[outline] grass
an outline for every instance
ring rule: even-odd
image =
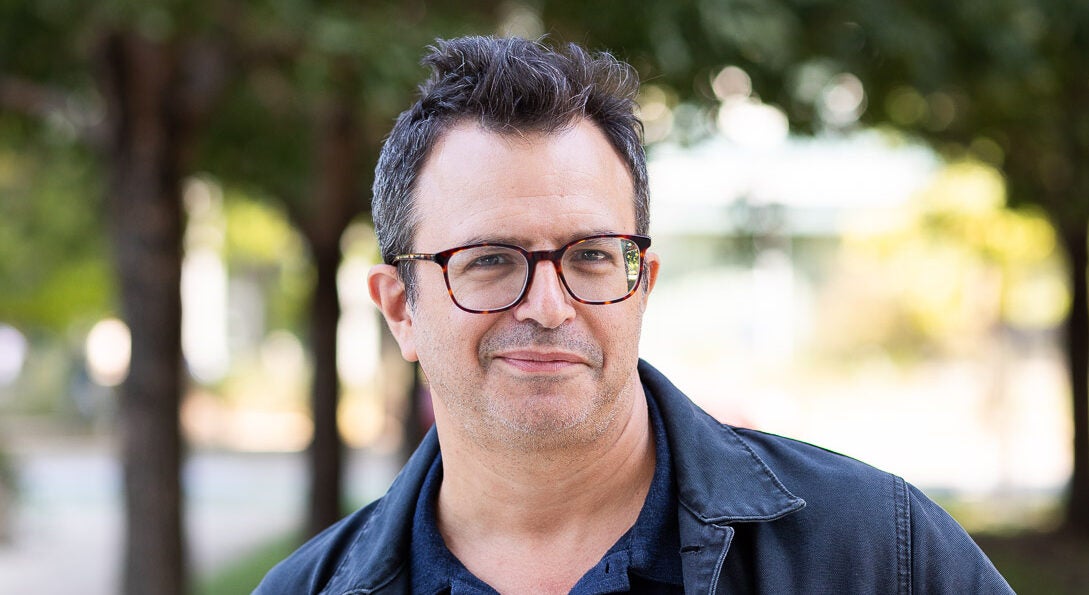
[[[1060,533],[1025,532],[1006,535],[974,535],[976,541],[1007,580],[1014,591],[1022,595],[1057,595],[1089,593],[1089,541],[1073,538]]]
[[[254,589],[269,569],[297,548],[300,543],[299,536],[294,532],[268,542],[247,555],[227,565],[219,571],[198,581],[195,595],[231,595],[248,594]]]
[[[242,595],[251,593],[269,570],[299,547],[304,541],[300,531],[293,531],[275,538],[258,547],[248,554],[226,564],[219,570],[207,576],[198,577],[196,587],[193,591],[194,595]],[[349,514],[366,503],[348,501],[342,511],[342,516]]]
[[[966,528],[1016,592],[1022,595],[1056,595],[1089,593],[1089,539],[1072,537],[1059,531],[1063,515],[1062,503],[1049,493],[1027,493],[980,500],[969,500],[947,497],[937,494],[935,500]]]

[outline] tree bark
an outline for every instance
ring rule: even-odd
[[[422,377],[422,373],[418,362],[410,363],[411,371],[411,381],[406,388],[404,425],[401,451],[403,463],[407,463],[408,460],[422,441],[428,430],[433,416],[429,411],[425,416],[425,407],[430,411],[431,405],[429,401],[425,403],[423,399],[425,387]]]
[[[310,331],[314,362],[314,374],[311,397],[314,432],[308,454],[310,461],[310,501],[306,532],[312,536],[337,520],[342,514],[342,473],[344,449],[336,421],[340,387],[337,366],[337,330],[340,314],[337,274],[342,257],[341,236],[354,217],[362,211],[359,179],[359,131],[350,94],[342,94],[333,98],[321,112],[316,141],[316,186],[310,216],[296,215],[308,241],[317,273],[310,315]]]
[[[1070,376],[1074,433],[1073,446],[1073,470],[1066,510],[1066,530],[1084,537],[1089,537],[1089,295],[1089,284],[1089,221],[1067,223],[1059,232],[1070,259],[1070,275],[1072,290],[1072,300],[1065,330],[1066,351]]]
[[[336,277],[341,258],[340,251],[336,249],[314,254],[317,277],[311,304],[310,332],[314,362],[312,393],[313,438],[309,449],[311,494],[307,528],[308,535],[315,535],[338,519],[341,514],[341,493],[344,450],[337,423],[337,412],[339,392],[339,379],[336,365],[337,355],[336,339],[340,308],[336,284]]]
[[[175,109],[178,67],[171,48],[120,32],[106,38],[101,62],[103,91],[107,103],[108,141],[105,157],[109,174],[108,197],[123,316],[131,332],[131,362],[128,376],[120,388],[119,427],[121,456],[124,468],[125,534],[122,592],[128,594],[182,595],[186,590],[180,471],[183,450],[179,427],[179,406],[182,388],[180,328],[181,324],[180,279],[181,275],[183,219],[180,196],[184,139],[188,130]]]

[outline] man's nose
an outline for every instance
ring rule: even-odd
[[[536,265],[533,277],[520,304],[514,308],[514,316],[521,321],[532,319],[545,328],[555,328],[575,317],[574,301],[568,293],[560,278],[555,264],[549,261],[539,261]]]

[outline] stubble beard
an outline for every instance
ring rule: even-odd
[[[609,380],[605,372],[605,358],[600,346],[566,326],[549,330],[529,321],[483,336],[478,349],[478,369],[481,375],[475,382],[458,377],[441,380],[434,386],[437,397],[441,398],[467,438],[472,442],[498,452],[523,453],[532,452],[547,456],[549,452],[564,453],[595,442],[609,430],[618,415],[617,403],[624,388],[625,377]],[[586,360],[590,376],[579,374],[582,383],[562,375],[512,378],[493,357],[495,353],[528,348],[551,348],[579,354]],[[572,390],[585,390],[591,394],[572,394]],[[502,380],[500,387],[494,384],[494,380]]]

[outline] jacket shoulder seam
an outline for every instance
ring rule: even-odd
[[[898,476],[893,476],[894,480],[893,488],[894,492],[897,558],[898,592],[904,595],[909,595],[912,591],[912,564],[911,513],[910,498],[906,482]]]

